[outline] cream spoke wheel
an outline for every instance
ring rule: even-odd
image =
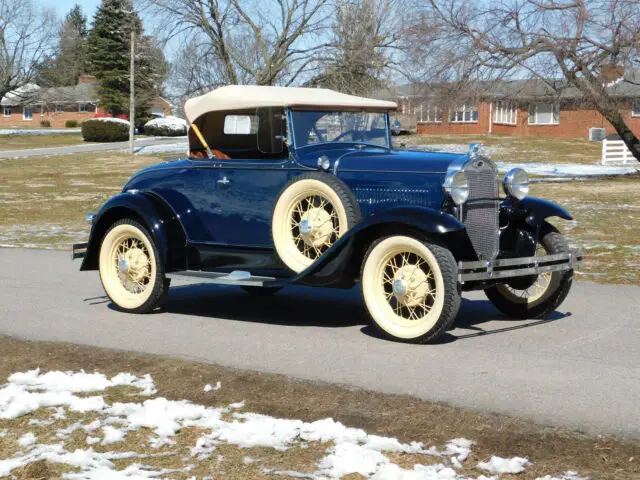
[[[515,288],[507,284],[501,284],[496,287],[506,298],[516,302],[525,304],[532,303],[542,298],[547,292],[551,286],[552,272],[544,272],[539,274],[533,283],[526,288],[521,289]],[[549,253],[542,243],[537,243],[535,256],[543,256],[549,254]]]
[[[163,281],[163,270],[158,271],[157,256],[156,250],[143,226],[132,220],[124,220],[115,224],[106,234],[102,242],[99,257],[99,267],[101,279],[106,292],[112,301],[122,309],[136,312],[149,311],[159,304],[162,300],[165,287]]]
[[[400,236],[392,236],[380,241],[367,254],[362,272],[362,290],[368,310],[377,326],[388,335],[401,339],[425,341],[434,340],[442,331],[442,327],[451,323],[455,318],[459,304],[459,295],[456,287],[455,262],[450,252],[441,247],[426,244],[412,237]],[[446,280],[439,261],[447,263]],[[438,251],[438,259],[434,253]]]

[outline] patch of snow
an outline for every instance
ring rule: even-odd
[[[245,456],[243,459],[243,464],[247,465],[250,464],[262,461],[262,460],[253,458],[248,456]]]
[[[525,470],[525,466],[530,464],[527,458],[517,457],[507,459],[493,455],[488,462],[480,462],[477,466],[481,469],[496,474],[517,474],[522,472]]]
[[[36,437],[32,432],[28,432],[23,435],[19,438],[18,443],[21,447],[28,447],[34,445],[36,442]]]
[[[103,427],[103,431],[104,435],[103,437],[102,444],[104,445],[121,442],[126,437],[126,431],[122,430],[108,425]]]
[[[0,129],[0,136],[5,135],[41,135],[56,134],[77,133],[81,133],[81,128],[68,128],[62,129],[44,128],[42,129]]]
[[[203,390],[205,392],[216,391],[220,389],[221,387],[221,383],[222,382],[218,381],[215,386],[216,387],[209,385],[211,384],[206,384]]]
[[[95,444],[100,442],[101,441],[100,437],[94,437],[88,436],[86,439],[86,443],[89,445]]]
[[[106,122],[119,123],[124,124],[128,126],[131,124],[128,120],[118,118],[108,117],[99,117],[97,118],[92,118],[88,120],[93,121],[101,121]]]
[[[166,116],[153,119],[148,122],[144,125],[145,129],[147,127],[162,128],[172,132],[186,134],[188,124],[186,120],[173,116]]]
[[[245,403],[244,399],[243,401],[229,404],[229,408],[234,409],[240,409],[244,407]]]
[[[172,143],[157,145],[149,145],[143,146],[136,148],[135,153],[138,154],[151,155],[171,153],[179,153],[187,155],[188,153],[188,142],[175,142],[177,143]]]
[[[579,477],[577,473],[572,471],[567,471],[560,475],[559,477],[547,475],[544,477],[539,477],[535,480],[589,480],[589,478],[587,477]]]
[[[523,168],[530,174],[534,175],[556,177],[567,177],[571,178],[580,177],[605,176],[617,176],[638,173],[640,172],[640,164],[637,166],[611,166],[595,165],[552,163],[524,163],[496,162],[499,171],[505,172],[515,167]]]

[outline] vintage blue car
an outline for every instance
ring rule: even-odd
[[[396,150],[392,147],[389,114],[397,104],[319,89],[249,86],[225,86],[187,102],[184,109],[189,123],[190,157],[153,166],[134,174],[120,193],[105,203],[97,214],[88,216],[92,224],[88,243],[73,245],[73,258],[83,258],[81,270],[98,270],[107,295],[122,311],[144,313],[162,306],[172,278],[240,286],[252,294],[271,294],[290,284],[348,289],[360,282],[366,306],[376,327],[389,338],[422,343],[435,341],[453,325],[460,305],[462,291],[482,290],[499,310],[515,318],[541,318],[557,308],[570,292],[574,267],[581,259],[581,251],[571,251],[565,238],[546,220],[550,217],[572,218],[566,210],[545,200],[528,196],[530,179],[522,169],[514,168],[504,178],[501,196],[496,165],[473,147],[465,154]]]

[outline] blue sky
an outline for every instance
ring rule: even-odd
[[[101,0],[37,0],[38,3],[44,6],[55,8],[60,18],[61,18],[76,4],[80,5],[88,19],[90,21]]]

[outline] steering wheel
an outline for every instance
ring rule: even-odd
[[[333,139],[333,141],[338,141],[347,135],[351,134],[354,141],[358,140],[362,141],[364,140],[364,137],[362,133],[357,130],[349,130],[340,134],[340,135]],[[360,138],[358,139],[356,137],[356,133],[358,133]]]

